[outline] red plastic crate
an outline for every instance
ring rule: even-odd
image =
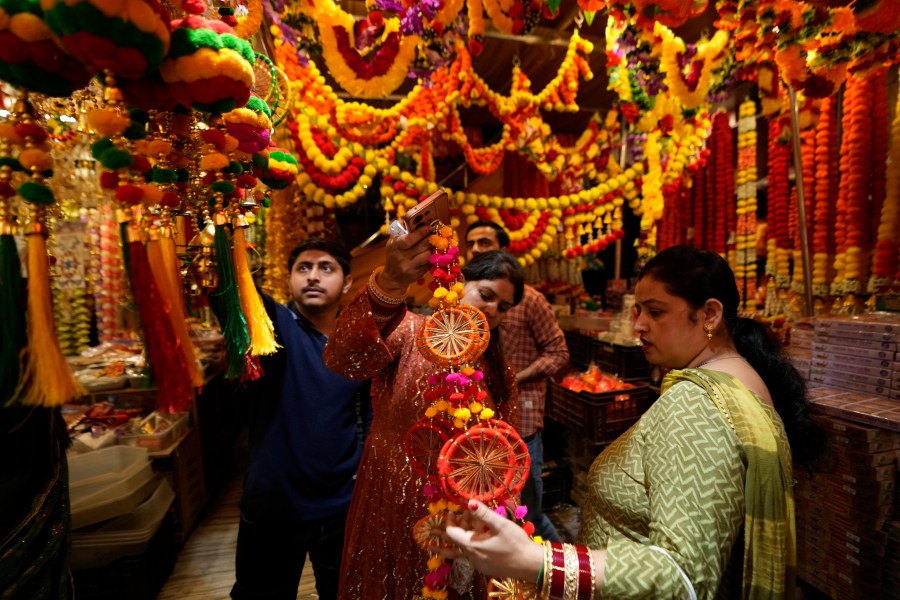
[[[636,384],[631,388],[600,393],[574,392],[565,388],[556,381],[551,379],[548,386],[549,391],[546,415],[574,431],[582,433],[591,442],[597,445],[610,443],[637,421],[652,403],[655,398],[646,384]]]

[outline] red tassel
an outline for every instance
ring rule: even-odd
[[[129,259],[133,298],[137,306],[141,322],[148,359],[154,374],[154,378],[158,391],[157,407],[160,411],[181,412],[189,406],[193,397],[193,389],[190,376],[180,342],[175,332],[165,305],[161,297],[151,270],[144,244],[140,241],[131,241],[129,245]]]

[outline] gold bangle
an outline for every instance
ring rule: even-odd
[[[383,267],[377,267],[370,276],[367,287],[369,293],[376,301],[384,305],[392,307],[405,303],[406,299],[406,292],[400,296],[393,296],[388,294],[378,286],[376,279],[377,275],[383,271]]]
[[[565,574],[563,600],[577,600],[578,594],[579,563],[575,546],[571,544],[564,544],[563,548],[565,556]]]
[[[543,542],[544,558],[543,580],[540,592],[540,600],[550,600],[550,594],[551,582],[553,577],[552,556],[552,551],[550,542]]]

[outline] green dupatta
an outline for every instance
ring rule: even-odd
[[[750,600],[763,599],[793,599],[795,594],[796,560],[796,540],[791,453],[780,417],[771,406],[761,400],[734,377],[726,373],[702,369],[671,370],[662,383],[662,393],[679,381],[686,380],[701,386],[715,404],[742,443],[747,459],[745,486],[744,558],[742,586],[742,598]]]

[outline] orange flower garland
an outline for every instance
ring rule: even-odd
[[[789,285],[790,268],[789,263],[790,249],[790,239],[788,230],[790,195],[789,173],[790,163],[790,149],[784,132],[785,128],[784,122],[778,118],[769,121],[768,140],[768,185],[767,252],[766,271],[774,280],[775,286],[780,290],[786,290]]]
[[[857,294],[862,291],[862,281],[867,275],[866,270],[869,264],[868,243],[870,230],[868,206],[868,193],[871,176],[870,152],[871,148],[871,87],[869,81],[851,78],[845,91],[840,165],[841,181],[837,207],[836,250],[835,266],[834,295]]]
[[[872,278],[869,284],[869,291],[877,292],[879,288],[893,280],[900,281],[900,241],[900,181],[900,98],[899,96],[890,130],[890,146],[888,162],[893,167],[886,172],[886,192],[880,215],[872,266]]]
[[[814,182],[816,202],[812,216],[813,232],[811,237],[812,263],[812,289],[815,298],[823,298],[829,295],[829,285],[833,277],[834,247],[834,220],[838,190],[838,153],[837,142],[836,101],[830,97],[822,100],[820,107],[820,116],[816,130],[815,155],[816,173]]]

